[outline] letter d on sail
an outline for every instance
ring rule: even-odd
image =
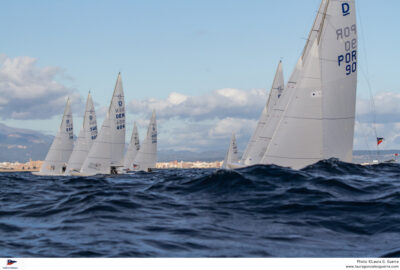
[[[343,16],[346,16],[350,14],[350,7],[348,3],[342,3],[342,8]]]

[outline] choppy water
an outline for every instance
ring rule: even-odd
[[[25,173],[0,173],[0,257],[211,257],[359,257],[400,256],[400,164],[389,164],[364,167],[331,160],[320,162],[303,170],[298,171],[272,166],[258,166],[232,171],[196,169],[188,170],[159,170],[152,173],[138,173],[133,175],[89,177],[40,177]]]

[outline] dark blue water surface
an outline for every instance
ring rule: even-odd
[[[29,173],[0,173],[0,257],[221,257],[359,257],[400,256],[400,164],[383,164],[372,166],[362,166],[330,160],[323,161],[299,171],[273,166],[256,166],[234,171],[200,169],[178,170],[157,170],[151,173],[137,173],[131,175],[84,177],[44,177],[34,176]]]

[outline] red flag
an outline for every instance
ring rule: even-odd
[[[379,145],[383,142],[384,138],[380,137],[378,137],[377,140],[377,145]]]

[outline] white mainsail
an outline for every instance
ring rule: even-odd
[[[124,94],[123,90],[121,74],[119,72],[110,107],[110,117],[111,139],[111,166],[118,167],[123,167],[123,160],[125,145],[125,131],[126,133],[125,124],[125,109]]]
[[[81,169],[80,174],[83,175],[108,174],[116,172],[116,167],[122,166],[123,153],[125,141],[125,111],[124,96],[122,86],[121,74],[119,73],[108,112],[99,133],[98,137],[94,142],[85,161],[84,162]]]
[[[138,132],[136,124],[136,122],[134,122],[134,125],[131,138],[130,143],[124,157],[124,169],[133,170],[133,162],[140,148],[140,145]]]
[[[265,164],[273,164],[300,169],[321,159],[333,157],[350,162],[352,158],[352,150],[354,127],[356,87],[357,75],[357,35],[355,11],[355,1],[323,0],[310,36],[299,62],[302,66],[296,68],[292,75],[291,90],[286,92],[286,107],[283,111],[276,129],[261,162]]]
[[[147,135],[140,148],[133,162],[133,166],[135,170],[146,171],[156,167],[157,155],[157,134],[156,115],[154,110],[147,131]]]
[[[97,122],[96,117],[95,110],[90,92],[89,93],[87,99],[85,110],[84,118],[81,130],[76,141],[74,145],[73,151],[69,159],[66,171],[66,174],[70,174],[72,172],[79,172],[81,168],[83,163],[88,155],[90,149],[94,141],[97,137],[98,130],[97,129]]]
[[[61,124],[56,137],[55,137],[43,164],[39,172],[34,174],[41,175],[61,175],[65,172],[67,163],[73,149],[73,121],[70,102],[70,99],[68,98],[64,112]]]
[[[278,66],[276,72],[271,90],[266,104],[263,110],[252,137],[251,138],[242,157],[241,164],[248,166],[256,164],[260,162],[265,152],[269,142],[270,138],[266,134],[268,131],[268,129],[273,129],[273,127],[267,126],[267,121],[277,104],[284,91],[284,81],[282,65],[281,60]]]
[[[230,145],[228,150],[221,168],[226,169],[227,169],[231,168],[230,164],[238,164],[239,161],[238,154],[236,139],[234,132],[231,137]]]
[[[354,131],[357,77],[357,37],[356,14],[355,0],[349,1],[331,1],[326,11],[326,20],[320,37],[321,75],[323,96],[322,101],[324,119],[323,120],[323,159],[334,157],[346,162],[352,162],[352,156]]]

